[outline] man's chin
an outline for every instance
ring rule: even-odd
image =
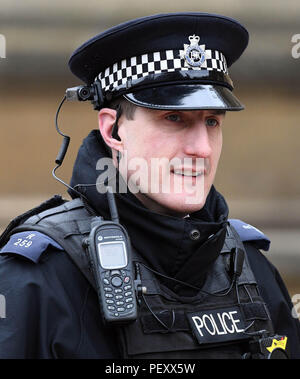
[[[179,217],[183,217],[192,213],[198,211],[204,207],[205,202],[203,202],[196,204],[184,204],[186,203],[181,204],[177,202],[176,204],[171,204],[167,207],[166,208],[166,214],[167,214]]]
[[[147,208],[157,213],[173,216],[179,217],[183,217],[191,213],[198,211],[203,208],[206,200],[206,196],[197,196],[197,194],[153,194],[137,193],[136,196]]]

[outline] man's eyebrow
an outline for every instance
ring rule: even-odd
[[[224,110],[209,110],[210,113],[217,115],[225,115],[226,111]]]
[[[147,112],[148,111],[155,113],[159,112],[162,114],[172,112],[178,112],[183,113],[196,111],[194,112],[201,111],[202,110],[200,109],[191,110],[179,109],[167,109],[163,110],[159,109],[155,109],[147,108]],[[226,114],[226,110],[220,109],[213,109],[211,110],[207,109],[203,109],[202,111],[206,111],[214,115],[224,115]]]

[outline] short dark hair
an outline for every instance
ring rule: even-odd
[[[107,107],[115,110],[119,110],[119,115],[123,115],[125,116],[127,120],[133,120],[134,118],[134,114],[137,107],[136,105],[132,103],[125,99],[125,98],[121,97],[112,101],[107,104]],[[103,138],[101,134],[101,136],[103,141],[107,149],[108,154],[109,153],[110,157],[112,157],[112,149],[105,143]],[[113,126],[113,132],[112,136],[118,130],[114,131],[115,128]],[[118,126],[115,127],[118,128]]]
[[[125,98],[122,97],[115,100],[114,100],[108,104],[108,107],[113,109],[117,109],[119,108],[121,113],[120,114],[125,116],[128,120],[133,120],[134,118],[134,114],[137,107],[136,105],[132,103],[125,99]]]

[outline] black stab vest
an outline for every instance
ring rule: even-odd
[[[258,291],[256,280],[249,264],[245,250],[236,231],[229,225],[224,245],[220,254],[210,268],[203,286],[194,296],[181,297],[160,282],[159,276],[148,268],[136,251],[133,252],[134,265],[139,269],[142,284],[147,290],[139,299],[138,320],[126,325],[118,326],[121,352],[124,358],[167,359],[177,358],[184,359],[202,359],[215,358],[239,359],[249,351],[249,342],[255,332],[263,330],[273,334],[273,327],[268,310]],[[82,245],[82,240],[90,234],[92,217],[80,199],[65,202],[58,196],[12,221],[0,238],[0,246],[4,245],[11,234],[23,231],[38,231],[58,242],[96,291],[96,286],[88,256]],[[230,290],[232,282],[232,253],[235,248],[244,249],[245,255],[242,272],[236,284]]]

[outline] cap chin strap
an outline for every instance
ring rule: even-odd
[[[119,140],[117,141],[121,141],[121,139],[118,134],[118,123],[120,118],[122,114],[122,108],[120,104],[118,104],[116,110],[116,119],[114,124],[112,128],[112,134],[111,134],[113,138]]]

